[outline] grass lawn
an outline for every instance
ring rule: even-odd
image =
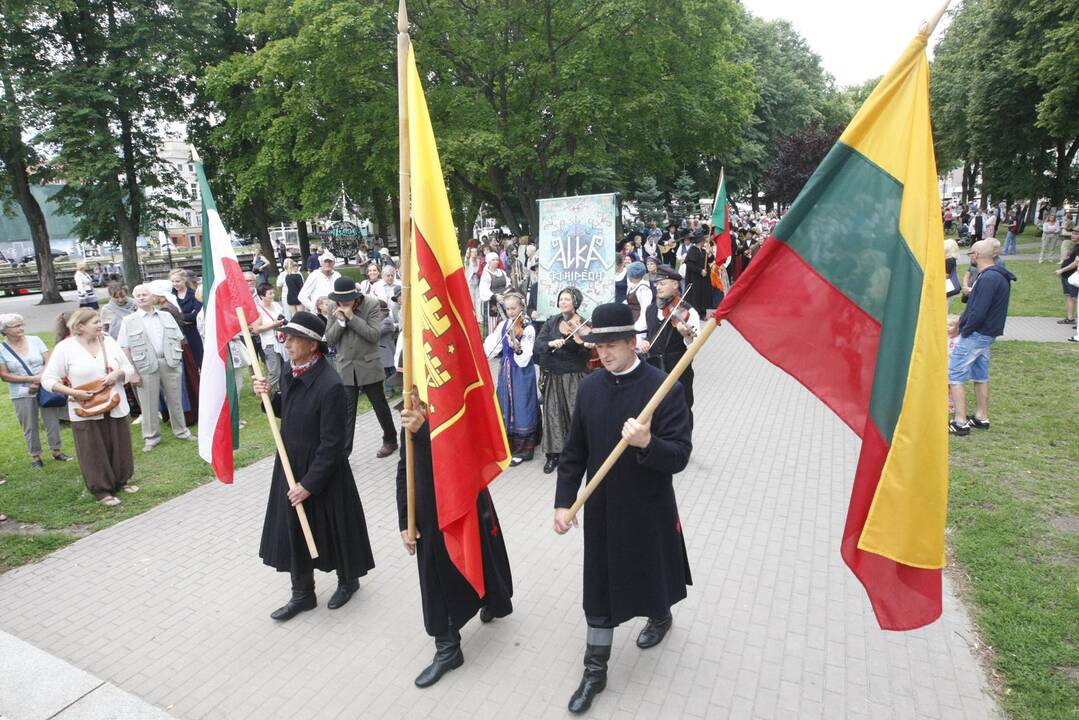
[[[1006,267],[1019,279],[1012,286],[1008,316],[1027,316],[1063,318],[1065,313],[1064,299],[1059,277],[1054,272],[1057,267],[1056,263],[1040,264],[1032,260],[1010,260],[1005,258]],[[960,315],[965,307],[957,295],[949,301],[949,313]],[[962,262],[960,268],[967,267]]]
[[[0,572],[34,561],[88,533],[96,531],[138,514],[196,487],[212,480],[212,470],[198,455],[196,443],[176,440],[165,422],[162,428],[163,442],[151,453],[142,453],[141,426],[131,426],[136,470],[131,482],[141,488],[137,494],[120,494],[124,505],[110,508],[95,502],[85,487],[77,462],[59,463],[51,459],[41,427],[45,470],[32,470],[20,427],[10,402],[3,396],[0,403],[0,476],[8,481],[0,487],[0,510],[10,518],[0,526]],[[240,414],[247,424],[241,431],[241,445],[235,454],[236,468],[242,467],[274,453],[274,445],[259,399],[254,396],[247,378],[241,398]],[[71,429],[62,425],[63,450],[70,455],[75,455]],[[367,400],[361,396],[358,413],[370,409]],[[39,336],[51,347],[52,337],[40,332]],[[0,382],[0,392],[7,393],[7,386]]]
[[[973,430],[969,437],[951,439],[950,542],[960,573],[966,576],[963,590],[984,643],[992,649],[990,661],[1002,679],[1001,702],[1011,718],[1075,718],[1079,709],[1079,450],[1079,425],[1076,421],[1074,377],[1062,376],[1063,367],[1075,367],[1074,349],[1064,343],[1031,343],[1012,341],[994,345],[990,405],[991,431]]]

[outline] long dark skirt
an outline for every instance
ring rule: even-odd
[[[577,395],[578,386],[585,373],[548,373],[543,403],[543,425],[542,452],[549,454],[556,454],[561,452],[570,423]]]
[[[78,462],[87,488],[97,500],[116,493],[133,477],[134,465],[129,417],[114,418],[106,415],[98,420],[82,420],[71,423]]]

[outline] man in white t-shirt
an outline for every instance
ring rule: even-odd
[[[335,263],[335,257],[329,253],[324,253],[320,258],[320,269],[311,272],[297,296],[302,305],[311,313],[317,314],[316,304],[319,299],[328,296],[334,289],[334,281],[342,275],[334,269]]]

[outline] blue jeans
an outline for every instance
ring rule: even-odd
[[[1017,250],[1016,245],[1016,234],[1008,230],[1001,253],[1004,255],[1016,254]]]
[[[968,337],[961,337],[952,350],[949,357],[948,378],[948,385],[962,384],[968,380],[978,383],[989,383],[989,373],[990,348],[994,341],[995,337],[972,332]]]

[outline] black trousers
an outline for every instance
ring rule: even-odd
[[[372,406],[382,430],[384,443],[397,444],[397,432],[384,390],[382,381],[362,386],[355,386],[345,385],[347,413],[347,424],[346,457],[350,455],[353,447],[353,440],[359,395],[361,391],[365,394]]]

